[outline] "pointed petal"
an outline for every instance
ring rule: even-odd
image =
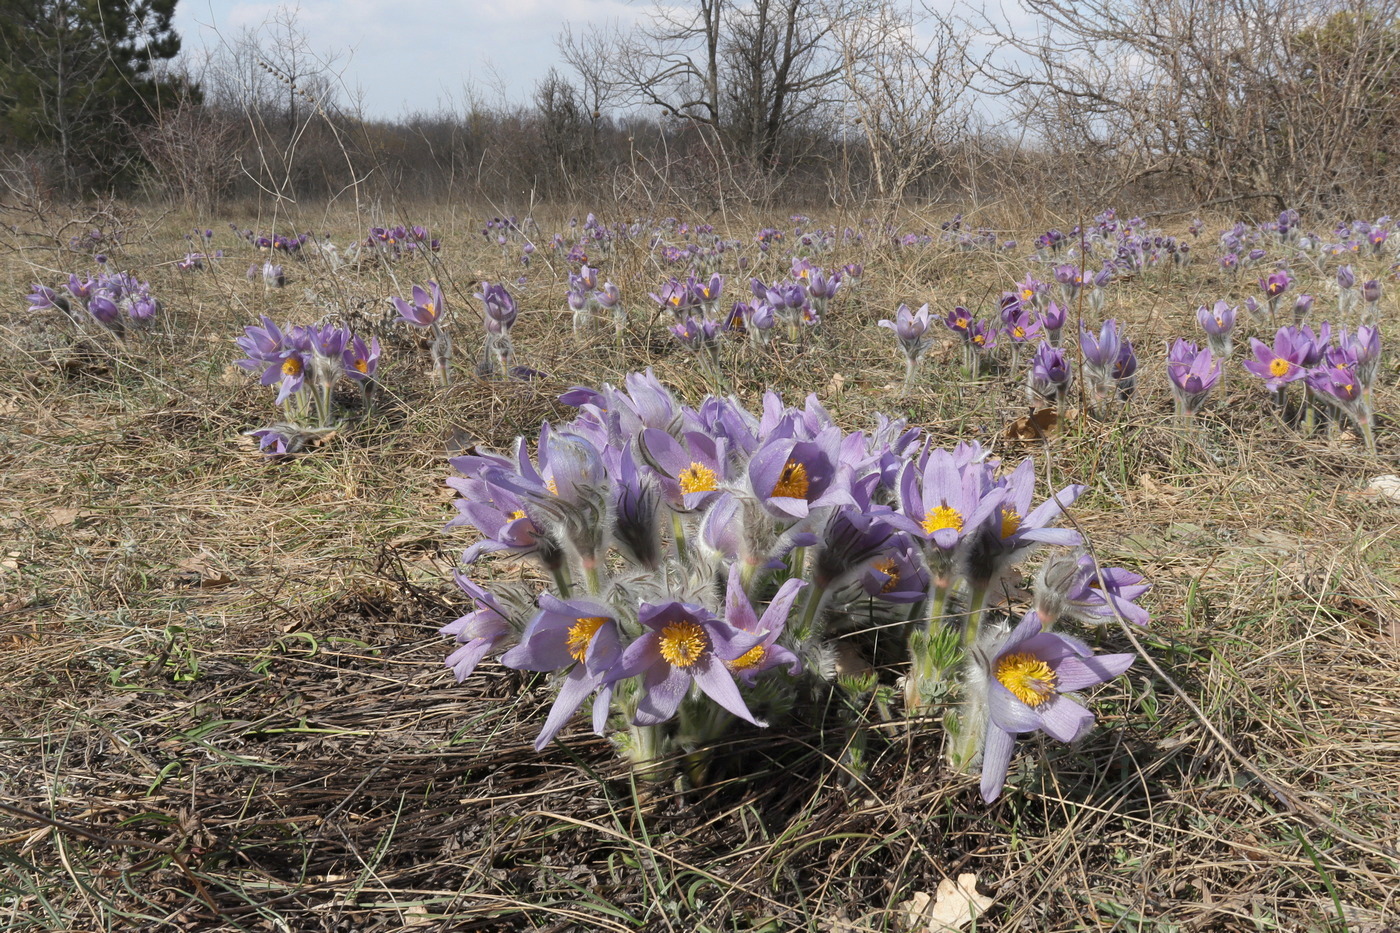
[[[994,723],[989,723],[984,744],[980,791],[984,802],[991,803],[999,796],[1004,785],[1015,743],[1015,735],[1000,728]]]
[[[766,722],[757,720],[746,706],[735,682],[727,669],[713,654],[709,654],[705,659],[694,667],[692,671],[696,682],[704,693],[722,707],[738,717],[759,726],[767,726]]]
[[[1073,742],[1092,726],[1094,719],[1093,714],[1068,697],[1062,695],[1049,700],[1033,711],[1039,716],[1042,730],[1060,742]]]

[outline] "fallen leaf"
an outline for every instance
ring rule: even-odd
[[[946,878],[941,881],[933,898],[924,892],[916,892],[913,897],[902,905],[909,930],[913,933],[956,933],[971,924],[994,903],[994,899],[979,894],[976,889],[976,875],[972,873],[959,874],[956,882]]]
[[[1059,421],[1058,412],[1052,408],[1044,408],[1030,413],[1008,424],[1003,433],[1004,437],[1009,440],[1038,440],[1053,433]]]
[[[1387,474],[1375,477],[1369,484],[1367,488],[1381,496],[1400,503],[1400,477],[1393,474]]]
[[[829,382],[826,391],[828,395],[837,395],[842,392],[846,381],[844,375],[840,373],[835,373]]]
[[[50,527],[57,527],[75,524],[81,520],[95,517],[97,513],[90,510],[73,507],[55,507],[49,511],[47,519]]]

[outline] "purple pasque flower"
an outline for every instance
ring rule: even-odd
[[[969,344],[975,351],[986,352],[993,350],[997,345],[999,333],[997,329],[974,320],[969,327]]]
[[[786,519],[804,520],[813,509],[824,506],[853,504],[849,489],[851,470],[841,462],[842,431],[834,425],[823,429],[810,440],[798,440],[791,436],[790,429],[771,433],[749,461],[746,473],[755,499],[770,513]]]
[[[730,463],[728,438],[699,431],[687,431],[678,439],[666,431],[647,427],[637,438],[643,460],[658,474],[667,499],[675,507],[682,510],[700,510],[719,494],[722,486],[729,478],[726,474]]]
[[[1286,270],[1279,269],[1260,279],[1259,286],[1269,300],[1271,308],[1277,300],[1291,285],[1292,279]]]
[[[1198,308],[1197,315],[1198,322],[1207,335],[1207,341],[1213,353],[1218,357],[1225,358],[1229,357],[1232,351],[1232,333],[1237,322],[1238,311],[1223,300],[1216,300],[1212,308],[1208,309],[1203,305]]]
[[[343,351],[342,357],[346,374],[351,379],[357,381],[366,381],[372,378],[376,371],[381,353],[381,349],[376,336],[372,338],[371,344],[368,348],[360,336],[354,335]]]
[[[1032,403],[1043,400],[1056,404],[1065,397],[1072,379],[1072,372],[1067,355],[1062,349],[1053,346],[1047,342],[1042,341],[1038,346],[1035,354],[1032,359],[1028,379],[1028,385]]]
[[[650,297],[658,303],[662,309],[670,311],[679,320],[683,320],[697,303],[689,286],[673,277],[663,285],[659,293],[651,293]]]
[[[1031,507],[1035,491],[1034,461],[1027,457],[1011,474],[983,493],[985,507],[977,509],[980,520],[976,527],[965,528],[964,535],[972,540],[964,556],[964,574],[974,588],[983,591],[1005,570],[1041,544],[1076,546],[1081,543],[1081,535],[1072,528],[1050,527],[1087,487],[1075,484],[1066,486],[1036,507]]]
[[[1277,392],[1288,383],[1304,378],[1305,371],[1302,365],[1303,355],[1308,352],[1311,341],[1292,328],[1286,327],[1278,329],[1272,348],[1256,338],[1251,338],[1250,343],[1255,358],[1243,363],[1245,369],[1264,380],[1266,388],[1272,392]]]
[[[930,324],[930,310],[927,304],[922,305],[917,312],[911,312],[907,305],[901,304],[897,307],[895,321],[885,320],[879,321],[877,326],[893,330],[904,353],[911,362],[915,361],[925,353],[931,344],[931,339],[927,334]]]
[[[1378,326],[1360,325],[1354,334],[1344,331],[1339,338],[1340,347],[1355,365],[1357,374],[1363,385],[1369,388],[1373,383],[1379,365],[1381,350],[1380,334]]]
[[[1084,642],[1059,633],[1042,631],[1042,623],[1035,611],[1029,611],[985,664],[988,718],[980,789],[983,798],[988,804],[1000,796],[1014,749],[1016,735],[1040,731],[1061,742],[1071,742],[1081,737],[1093,724],[1093,714],[1067,695],[1118,677],[1131,666],[1136,656],[1130,653],[1096,656]]]
[[[970,334],[974,319],[972,313],[965,307],[957,306],[945,316],[946,326],[952,331],[959,334],[966,341],[970,341]]]
[[[1067,321],[1067,308],[1051,300],[1041,313],[1040,322],[1049,337],[1051,344],[1059,347],[1061,332]]]
[[[75,274],[70,273],[66,287],[71,295],[85,304],[93,294],[94,290],[99,287],[96,279],[81,279]]]
[[[1375,279],[1365,281],[1361,287],[1361,295],[1363,300],[1366,304],[1374,306],[1383,296],[1383,288],[1379,280]]]
[[[47,310],[58,306],[59,297],[54,290],[40,283],[36,283],[31,286],[30,294],[26,296],[29,303],[29,311]]]
[[[1014,343],[1024,343],[1038,338],[1042,325],[1030,308],[1018,304],[1015,310],[1007,318],[1005,332],[1007,336]]]
[[[288,454],[292,449],[287,436],[276,427],[268,427],[246,432],[247,436],[258,437],[259,450],[265,457],[274,458]]]
[[[620,289],[613,282],[607,282],[599,289],[594,297],[600,306],[606,310],[612,310],[618,305],[621,299]]]
[[[907,462],[899,475],[899,512],[889,518],[890,523],[948,555],[955,549],[965,533],[975,529],[999,500],[984,501],[985,486],[984,469],[980,464],[960,466],[950,451],[934,448],[924,457]]]
[[[1336,280],[1339,290],[1344,291],[1348,291],[1356,287],[1356,277],[1354,271],[1350,265],[1342,265],[1337,271],[1336,276]]]
[[[509,639],[516,629],[510,617],[491,593],[462,574],[456,573],[454,577],[458,585],[474,602],[474,610],[442,627],[439,634],[454,636],[459,647],[446,658],[445,665],[452,669],[459,683],[469,677],[485,656]]]
[[[488,282],[482,282],[483,291],[474,295],[483,302],[485,315],[484,320],[486,330],[491,333],[506,334],[516,321],[518,310],[513,298],[502,283],[493,285]]]
[[[521,634],[519,643],[505,652],[500,659],[504,666],[519,670],[550,672],[568,669],[568,673],[559,683],[557,695],[534,746],[537,751],[542,751],[590,694],[600,691],[593,708],[593,727],[596,734],[602,735],[609,710],[612,688],[607,679],[622,655],[621,631],[613,609],[602,602],[582,597],[564,600],[545,592],[538,599],[539,610]]]
[[[427,290],[415,284],[412,289],[412,303],[395,296],[392,300],[402,319],[416,327],[427,328],[436,326],[445,308],[442,291],[436,281],[429,281]]]
[[[1201,349],[1194,343],[1178,338],[1168,352],[1167,372],[1173,392],[1185,413],[1194,414],[1204,403],[1209,393],[1218,382],[1222,373],[1222,365],[1209,348]]]
[[[90,315],[101,324],[109,327],[116,323],[120,316],[120,308],[105,290],[98,289],[93,291],[87,300],[86,307]]]
[[[844,279],[849,282],[854,286],[859,285],[864,271],[863,264],[857,263],[848,263],[843,266]]]
[[[799,592],[808,584],[797,578],[786,580],[771,600],[760,618],[756,613],[744,589],[740,563],[731,564],[725,603],[725,621],[737,631],[760,636],[762,640],[736,658],[725,660],[725,667],[746,686],[754,686],[758,675],[784,664],[790,677],[801,673],[802,663],[792,651],[776,642],[784,633],[786,623]]]
[[[132,319],[143,322],[151,320],[160,309],[160,302],[148,293],[133,295],[127,303],[127,312]]]
[[[1111,374],[1118,387],[1120,394],[1125,397],[1132,392],[1135,385],[1135,377],[1138,367],[1138,359],[1131,339],[1122,338],[1118,356],[1114,362]]]
[[[1063,619],[1073,619],[1087,625],[1102,625],[1113,621],[1116,615],[1133,624],[1144,626],[1150,621],[1150,614],[1136,602],[1152,588],[1142,576],[1124,568],[1100,566],[1088,552],[1068,553],[1060,552],[1047,559],[1037,576],[1034,588],[1034,609],[1044,629],[1051,629]]]
[[[445,482],[460,494],[453,502],[459,514],[446,524],[446,528],[469,524],[483,536],[482,540],[470,546],[463,554],[461,560],[464,565],[474,563],[481,555],[498,551],[507,551],[517,556],[535,555],[547,567],[557,567],[561,559],[559,545],[546,535],[526,512],[525,502],[511,490],[480,478],[480,471],[489,466],[509,468],[511,463],[505,458],[494,455],[477,455],[450,460],[455,468],[469,475],[462,477],[450,477]]]
[[[724,279],[719,273],[713,273],[705,283],[697,283],[691,287],[696,298],[704,310],[706,314],[712,313],[717,307],[723,291]]]
[[[641,603],[637,621],[647,630],[629,645],[606,678],[606,687],[632,676],[641,676],[641,692],[632,721],[635,725],[656,725],[672,718],[693,684],[728,712],[753,724],[764,726],[748,709],[725,662],[737,660],[762,642],[764,635],[740,631],[730,623],[716,618],[701,606],[679,602],[657,604]]]
[[[1302,294],[1296,298],[1293,311],[1293,317],[1295,325],[1301,325],[1311,311],[1315,301],[1314,295]]]
[[[905,604],[920,602],[927,597],[931,581],[930,574],[921,557],[922,549],[914,544],[907,535],[900,533],[891,538],[891,543],[884,554],[868,566],[860,578],[861,586],[868,596],[886,602]]]
[[[1104,322],[1097,336],[1081,325],[1080,340],[1080,348],[1086,364],[1101,369],[1107,369],[1115,363],[1121,350],[1121,339],[1118,333],[1118,326],[1115,319],[1110,318]]]
[[[1308,386],[1318,395],[1342,407],[1357,403],[1362,399],[1364,387],[1353,366],[1345,365],[1330,365],[1309,370],[1305,377]]]
[[[716,347],[721,329],[719,322],[687,316],[684,321],[671,326],[669,329],[681,345],[695,352],[699,352]]]

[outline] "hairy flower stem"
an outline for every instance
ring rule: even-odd
[[[980,625],[989,593],[989,589],[986,583],[979,583],[972,587],[968,611],[963,630],[962,643],[964,649],[970,649],[976,645],[979,633]]]
[[[570,596],[572,588],[572,583],[568,569],[563,563],[551,568],[552,575],[559,594],[560,598],[566,599]]]
[[[630,740],[627,746],[627,752],[634,771],[638,778],[647,783],[656,783],[666,780],[667,770],[659,764],[662,735],[658,726],[641,726],[633,724],[628,726]]]
[[[672,537],[676,554],[677,564],[682,567],[688,566],[688,546],[686,542],[686,532],[682,517],[677,512],[672,512],[671,517]]]

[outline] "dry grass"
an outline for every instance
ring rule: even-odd
[[[1381,930],[1397,928],[1400,763],[1400,507],[1362,491],[1400,460],[1394,356],[1381,373],[1379,459],[1349,440],[1301,439],[1240,373],[1192,439],[1172,431],[1158,347],[1195,327],[1189,311],[1207,299],[1245,293],[1207,266],[1115,286],[1110,312],[1126,320],[1146,362],[1138,396],[1116,422],[1076,421],[1041,445],[1005,440],[1003,427],[1025,412],[1021,393],[1004,379],[962,385],[951,343],[935,351],[917,393],[902,400],[888,333],[872,326],[899,301],[986,306],[1028,266],[1005,256],[867,248],[834,259],[866,261],[866,287],[839,300],[817,345],[732,357],[727,368],[740,397],[816,392],[843,426],[862,427],[876,410],[898,411],[942,439],[977,437],[1007,456],[1040,455],[1057,479],[1091,484],[1075,516],[1102,556],[1143,571],[1155,584],[1144,648],[1182,694],[1144,663],[1096,695],[1102,725],[1077,748],[1024,742],[1004,798],[985,808],[969,778],[943,770],[935,735],[901,725],[878,738],[867,782],[849,784],[832,737],[796,730],[736,735],[703,788],[637,791],[606,743],[575,730],[544,755],[530,749],[545,699],[542,683],[490,664],[462,686],[441,666],[448,647],[435,631],[463,608],[448,575],[465,538],[447,533],[446,451],[476,442],[498,446],[566,413],[553,399],[567,385],[610,381],[647,364],[693,401],[707,388],[688,359],[639,322],[622,348],[569,335],[559,282],[542,261],[532,268],[515,337],[520,361],[553,374],[529,385],[463,381],[445,394],[430,388],[420,347],[387,327],[384,414],[287,463],[265,463],[240,434],[272,416],[272,394],[231,366],[234,336],[259,313],[304,324],[322,314],[302,294],[312,286],[362,328],[411,282],[440,277],[458,314],[459,344],[474,350],[473,283],[519,273],[476,234],[482,215],[468,210],[392,218],[429,224],[447,243],[435,271],[411,263],[349,275],[295,263],[281,293],[244,280],[252,249],[219,233],[231,256],[206,275],[180,276],[172,265],[195,218],[128,214],[128,245],[113,262],[150,279],[167,307],[157,331],[118,348],[39,328],[22,309],[27,284],[89,263],[24,235],[0,243],[0,585],[0,802],[0,924],[4,929],[489,930],[902,930],[899,904],[966,870],[998,901],[978,930]],[[663,271],[638,250],[603,266],[634,303],[658,283]],[[329,229],[343,242],[369,224],[351,213],[276,217],[278,230]],[[728,218],[735,235],[747,235],[758,218]],[[225,218],[267,230],[269,218]]]

